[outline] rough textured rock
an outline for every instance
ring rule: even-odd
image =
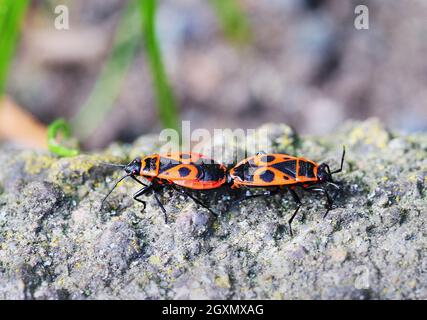
[[[171,298],[244,299],[266,298],[279,299],[313,298],[318,299],[427,299],[426,219],[427,215],[427,134],[403,135],[385,130],[379,122],[371,120],[361,123],[347,123],[330,136],[297,138],[285,125],[271,125],[273,149],[280,152],[288,152],[338,166],[341,145],[348,146],[344,172],[336,177],[343,189],[336,197],[335,207],[324,220],[324,198],[300,190],[304,206],[294,224],[294,237],[290,237],[286,222],[295,206],[288,194],[268,199],[252,199],[231,208],[217,218],[177,193],[165,192],[163,199],[169,214],[169,222],[166,226],[153,198],[148,198],[147,210],[142,215],[140,204],[134,202],[130,196],[138,187],[131,182],[124,182],[109,199],[105,210],[99,210],[100,200],[120,173],[99,164],[99,160],[123,162],[139,153],[154,152],[157,148],[154,137],[143,137],[130,146],[113,145],[102,153],[60,159],[45,153],[18,150],[6,146],[0,147],[0,299],[111,299],[124,298],[157,299]]]

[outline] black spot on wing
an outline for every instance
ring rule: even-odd
[[[180,177],[184,178],[185,177],[189,175],[191,171],[191,170],[186,167],[182,167],[178,169],[178,170]]]
[[[271,167],[276,169],[291,177],[291,178],[295,178],[296,176],[296,160],[288,160],[290,161],[285,161],[273,164]]]
[[[270,170],[266,170],[261,174],[260,175],[260,179],[263,181],[268,183],[273,181],[274,179],[274,172],[273,172]]]

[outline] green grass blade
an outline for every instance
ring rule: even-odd
[[[227,38],[237,44],[247,44],[251,42],[252,38],[252,33],[249,22],[245,13],[241,8],[237,0],[210,0],[211,4],[215,10],[217,16],[222,27],[223,31]]]
[[[7,78],[8,72],[13,56],[20,31],[21,23],[28,5],[28,0],[0,0],[0,96],[4,93],[7,83]]]
[[[106,115],[113,107],[121,91],[122,85],[129,68],[135,56],[136,50],[140,41],[141,34],[140,25],[140,19],[138,11],[138,0],[130,0],[123,13],[121,21],[116,32],[115,38],[111,54],[108,58],[91,94],[80,110],[71,121],[74,131],[80,139],[85,139],[103,122]]]
[[[180,132],[179,125],[179,117],[174,95],[166,74],[156,34],[155,17],[156,19],[157,1],[155,0],[140,0],[140,7],[142,22],[142,28],[145,45],[145,50],[152,75],[160,119],[164,127],[174,129]]]

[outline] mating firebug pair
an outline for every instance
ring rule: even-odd
[[[143,204],[145,210],[146,203],[139,197],[152,192],[167,221],[166,211],[158,196],[159,190],[167,186],[189,197],[198,204],[207,209],[216,216],[216,213],[200,200],[188,192],[187,189],[200,190],[211,190],[227,185],[234,189],[242,187],[251,188],[267,188],[268,192],[259,194],[247,195],[243,199],[255,197],[273,195],[288,188],[298,206],[288,222],[291,235],[292,231],[291,224],[302,204],[299,197],[295,191],[296,187],[323,193],[327,199],[325,216],[332,207],[333,200],[324,186],[325,183],[339,189],[332,179],[332,175],[342,171],[345,154],[345,148],[343,148],[340,168],[332,172],[326,163],[320,165],[313,161],[300,157],[295,157],[284,154],[270,154],[260,153],[254,156],[242,160],[229,170],[224,165],[197,153],[189,153],[179,152],[162,155],[156,154],[150,155],[143,158],[136,158],[127,165],[114,165],[124,169],[126,175],[120,179],[102,201],[102,204],[120,182],[129,176],[143,187],[133,195],[133,199]],[[144,183],[137,178],[139,176],[143,177],[148,180],[149,184]]]

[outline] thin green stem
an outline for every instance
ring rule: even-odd
[[[168,80],[156,34],[156,26],[155,22],[157,6],[157,0],[140,0],[140,7],[142,22],[142,28],[145,45],[145,49],[152,76],[154,88],[156,96],[159,114],[160,119],[164,127],[174,129],[180,132],[179,127],[179,119],[178,110],[173,92]]]
[[[104,121],[106,114],[112,110],[116,101],[120,94],[125,77],[135,56],[136,50],[140,41],[141,33],[139,26],[140,22],[138,11],[138,0],[130,0],[124,12],[116,33],[112,51],[106,62],[102,71],[89,97],[71,121],[73,129],[80,139],[85,139]]]
[[[71,129],[69,124],[63,119],[58,119],[49,125],[48,130],[48,147],[50,151],[60,156],[68,157],[75,156],[79,154],[79,149],[69,148],[60,144],[57,140],[59,135],[62,135],[63,139],[68,139],[71,135]]]

